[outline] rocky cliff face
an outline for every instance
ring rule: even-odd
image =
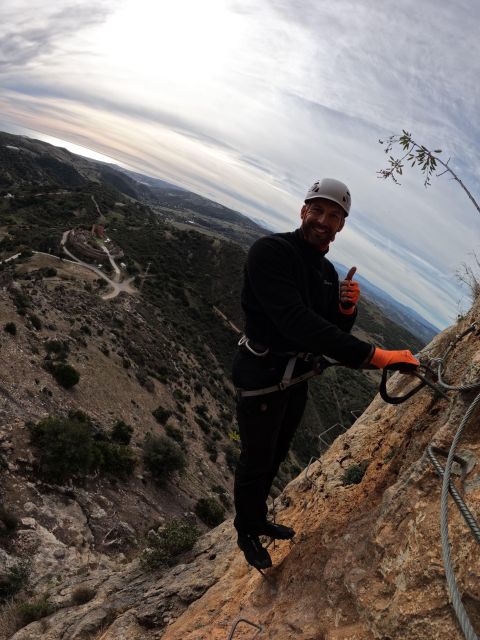
[[[82,568],[69,572],[64,563],[59,581],[45,585],[58,611],[27,626],[11,636],[15,640],[57,639],[148,640],[226,640],[237,618],[244,618],[262,627],[258,638],[281,640],[382,640],[462,639],[448,596],[440,546],[439,507],[441,483],[424,451],[430,442],[447,451],[460,422],[475,393],[448,392],[448,399],[425,388],[404,404],[386,405],[378,396],[354,425],[307,471],[290,483],[275,503],[277,519],[294,526],[298,534],[292,543],[281,542],[270,548],[275,567],[262,575],[246,565],[236,546],[231,522],[226,522],[204,536],[179,565],[159,573],[145,572],[137,562],[95,554]],[[451,548],[457,582],[473,626],[480,631],[480,564],[475,540],[452,502],[449,512]],[[467,462],[466,473],[454,480],[477,519],[480,514],[480,440],[477,410],[466,427],[458,452]],[[457,342],[445,364],[445,379],[453,386],[480,380],[480,335],[478,328]],[[30,518],[23,519],[21,535],[42,550],[42,561],[54,563],[61,554],[79,554],[83,541],[54,536],[34,509]],[[480,317],[480,303],[461,322],[437,336],[424,351],[425,356],[441,356],[454,338]],[[397,373],[388,384],[391,395],[402,395],[413,382]],[[93,597],[85,604],[73,605],[72,594],[79,585],[90,587]],[[253,639],[257,629],[240,622],[233,639]],[[358,484],[345,484],[346,471],[357,473]]]

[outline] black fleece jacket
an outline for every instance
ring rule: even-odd
[[[359,367],[369,356],[373,346],[349,334],[357,314],[343,315],[339,308],[339,282],[337,273],[331,262],[304,240],[301,228],[292,232],[275,234],[261,238],[254,243],[249,251],[244,273],[244,284],[241,301],[245,316],[245,333],[253,341],[267,346],[273,351],[283,352],[296,350],[325,355],[353,367]]]

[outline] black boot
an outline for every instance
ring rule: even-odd
[[[268,521],[266,521],[259,532],[259,535],[264,535],[268,536],[273,539],[286,540],[292,539],[294,537],[295,533],[294,529],[291,528],[284,525],[278,524]]]
[[[248,563],[258,569],[265,569],[272,566],[272,562],[268,551],[264,548],[260,542],[258,535],[245,533],[239,533],[237,543],[240,548],[243,552]]]

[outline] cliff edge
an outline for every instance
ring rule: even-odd
[[[14,640],[95,638],[105,640],[227,640],[237,619],[244,618],[262,629],[241,621],[234,632],[233,639],[284,640],[455,640],[463,637],[448,596],[441,550],[439,517],[441,482],[425,451],[430,443],[447,452],[461,420],[478,391],[448,391],[445,397],[425,387],[404,404],[389,405],[378,396],[347,433],[338,438],[325,454],[289,484],[275,502],[276,518],[296,528],[295,541],[277,543],[269,548],[275,566],[263,576],[247,565],[236,547],[232,523],[227,521],[201,538],[188,561],[160,574],[144,574],[136,561],[113,571],[100,567],[89,576],[97,596],[85,605],[61,609],[43,621],[33,623],[13,635]],[[463,319],[437,336],[422,352],[422,358],[441,357],[453,342],[444,366],[444,379],[453,386],[480,381],[480,300]],[[457,508],[449,501],[449,535],[456,580],[473,627],[480,631],[480,562],[475,541]],[[453,482],[477,519],[480,515],[480,410],[474,411],[465,429],[457,451],[466,464],[454,466]],[[389,382],[390,395],[403,395],[413,384],[409,377],[396,373]],[[459,338],[469,326],[472,331]]]

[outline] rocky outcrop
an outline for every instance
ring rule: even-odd
[[[85,566],[78,576],[71,573],[57,586],[50,586],[51,599],[59,609],[47,618],[29,625],[12,635],[14,640],[101,638],[105,640],[226,640],[236,619],[243,618],[262,626],[259,639],[292,640],[456,640],[462,638],[447,592],[440,541],[439,520],[440,481],[425,452],[429,442],[446,451],[473,395],[451,391],[446,398],[424,389],[407,402],[398,406],[386,405],[378,396],[348,432],[338,438],[326,453],[290,484],[275,501],[276,518],[295,527],[297,534],[293,542],[282,542],[270,547],[274,567],[263,575],[246,565],[236,546],[231,521],[223,524],[201,538],[192,552],[182,558],[182,563],[163,572],[146,571],[135,561],[96,558],[95,566]],[[480,631],[480,564],[476,544],[458,511],[451,505],[449,533],[456,578],[473,625]],[[480,438],[478,429],[479,411],[475,412],[465,430],[458,452],[467,462],[466,471],[454,480],[472,511],[479,517],[480,491]],[[480,380],[480,335],[477,329],[458,341],[446,360],[445,378],[453,385]],[[440,356],[457,334],[480,317],[479,304],[457,325],[439,335],[425,350],[425,356]],[[52,553],[44,558],[52,560],[63,550],[59,527],[52,541],[41,528],[41,511],[32,509],[30,522],[21,523],[29,530],[40,532]],[[401,396],[412,383],[408,377],[396,374],[389,383],[389,393]],[[95,594],[89,602],[77,606],[71,600],[77,586],[87,584]],[[243,622],[236,630],[234,640],[252,638],[257,631]],[[346,473],[355,467],[359,484],[346,484]]]

